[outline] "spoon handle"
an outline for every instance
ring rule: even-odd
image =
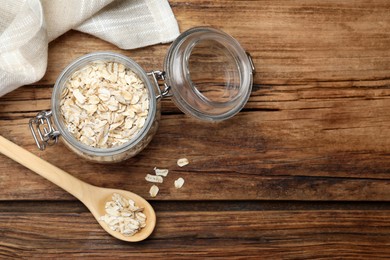
[[[17,162],[55,184],[71,194],[83,202],[86,197],[85,191],[91,190],[92,185],[86,183],[76,178],[64,171],[47,162],[35,155],[1,136],[0,137],[0,153],[1,153]]]

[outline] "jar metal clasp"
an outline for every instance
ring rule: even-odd
[[[252,58],[249,52],[246,52],[246,54],[250,63],[251,68],[253,76],[254,75],[256,74],[256,71],[254,63]]]
[[[41,111],[33,118],[29,119],[29,127],[33,137],[37,145],[40,150],[44,150],[48,145],[53,145],[57,143],[60,132],[55,129],[51,121],[52,111]]]
[[[158,91],[158,96],[157,94],[156,99],[158,99],[172,96],[171,92],[170,94],[171,86],[168,85],[165,80],[165,71],[152,71],[148,73],[147,74],[147,75],[152,77],[156,86]],[[164,88],[162,90],[160,87],[159,81],[160,83],[161,81]]]

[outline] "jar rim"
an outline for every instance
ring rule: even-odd
[[[135,146],[143,140],[152,126],[156,113],[157,108],[156,93],[154,88],[149,79],[147,74],[138,63],[124,55],[113,52],[95,52],[84,55],[76,59],[65,68],[57,79],[53,89],[52,98],[52,107],[54,123],[64,139],[74,147],[83,152],[91,155],[106,156],[110,156],[122,153]],[[85,66],[89,63],[96,61],[115,61],[121,63],[130,69],[139,76],[148,90],[150,103],[149,104],[149,111],[144,125],[138,133],[126,143],[109,148],[98,148],[86,145],[81,142],[74,137],[73,134],[68,131],[61,118],[61,113],[59,110],[61,99],[60,97],[64,84],[75,71]]]

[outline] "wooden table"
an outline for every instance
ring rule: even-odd
[[[182,114],[169,99],[163,101],[162,118],[159,131],[147,149],[136,157],[115,165],[100,165],[86,162],[65,148],[61,143],[42,152],[38,151],[28,129],[28,120],[38,112],[49,108],[52,87],[57,77],[67,64],[83,54],[101,50],[115,51],[133,58],[147,70],[162,69],[163,59],[169,45],[161,45],[126,51],[88,35],[73,31],[67,33],[50,44],[48,71],[40,82],[19,89],[0,99],[0,134],[81,179],[95,185],[130,190],[150,200],[157,213],[158,223],[152,237],[140,243],[127,243],[119,241],[106,234],[83,205],[61,189],[4,156],[0,156],[0,257],[9,258],[68,258],[89,257],[106,259],[159,257],[164,258],[218,257],[255,258],[390,258],[390,2],[385,0],[367,1],[187,1],[173,0],[171,4],[182,31],[192,27],[204,25],[217,27],[234,36],[253,57],[257,69],[251,98],[243,110],[234,118],[217,124],[203,123]],[[148,192],[150,185],[143,179],[155,166],[171,170],[157,198],[150,198]],[[191,162],[186,168],[176,167],[176,159],[186,156]],[[181,190],[174,189],[173,180],[182,176],[186,182]]]

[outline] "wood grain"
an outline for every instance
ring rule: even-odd
[[[73,258],[78,257],[111,258],[114,251],[116,259],[135,257],[148,258],[152,257],[178,259],[198,257],[219,257],[228,255],[232,258],[255,258],[259,256],[275,258],[320,258],[341,257],[345,259],[363,258],[375,255],[377,259],[386,258],[390,254],[389,227],[388,222],[390,211],[364,211],[354,210],[347,212],[336,210],[274,211],[218,211],[198,212],[192,211],[158,212],[159,224],[149,240],[136,244],[119,242],[105,234],[88,212],[71,211],[61,213],[24,213],[18,216],[17,212],[0,213],[0,221],[3,227],[1,231],[0,256],[7,258],[33,258],[37,256],[43,256],[47,258]]]
[[[258,72],[255,82],[262,84],[286,84],[315,82],[356,81],[367,81],[389,79],[390,57],[388,50],[390,42],[390,17],[388,13],[390,6],[388,1],[379,0],[371,1],[359,0],[341,3],[336,0],[326,1],[312,0],[303,2],[298,0],[270,1],[236,1],[232,0],[214,1],[201,1],[191,2],[183,0],[175,0],[170,2],[179,24],[181,32],[196,26],[212,26],[222,29],[237,39],[252,55]],[[98,50],[112,50],[125,54],[141,64],[146,70],[161,69],[168,45],[157,45],[136,50],[124,51],[102,41],[97,41],[91,36],[80,34],[69,37],[69,33],[64,37],[60,37],[50,45],[48,72],[40,83],[45,84],[53,84],[60,71],[75,58],[86,53]]]
[[[203,123],[183,115],[168,98],[162,102],[162,118],[159,130],[152,142],[141,154],[120,164],[102,165],[87,163],[68,150],[61,143],[42,152],[37,150],[27,127],[28,120],[39,111],[50,108],[52,87],[61,71],[74,59],[89,52],[106,50],[122,53],[135,60],[148,71],[163,68],[164,57],[169,45],[157,45],[134,50],[121,50],[111,44],[82,33],[70,31],[50,44],[47,73],[40,82],[21,88],[0,98],[0,134],[84,181],[99,186],[130,190],[150,200],[157,213],[157,228],[151,238],[139,244],[123,243],[108,236],[75,198],[11,160],[0,155],[0,258],[127,258],[132,257],[182,259],[197,258],[272,259],[327,259],[331,258],[354,259],[388,259],[390,255],[390,51],[390,2],[385,0],[325,1],[313,0],[197,1],[171,0],[171,5],[182,31],[197,26],[211,26],[219,28],[235,37],[252,56],[257,70],[251,96],[243,111],[233,118],[218,124]],[[148,192],[150,185],[143,179],[155,166],[171,170],[155,199],[150,198]],[[172,182],[182,176],[186,181],[182,189],[176,191]],[[183,168],[177,167],[176,160],[186,156],[191,163]]]
[[[148,148],[135,158],[118,165],[109,165],[83,164],[83,160],[61,146],[51,147],[44,152],[37,151],[28,131],[27,126],[28,119],[24,115],[33,116],[32,112],[26,113],[22,111],[12,114],[12,120],[6,119],[0,121],[5,136],[36,154],[82,179],[97,185],[128,189],[147,197],[148,187],[143,177],[156,166],[170,168],[172,176],[169,182],[180,176],[187,180],[185,188],[177,193],[170,184],[163,185],[160,199],[292,199],[327,200],[331,199],[344,200],[390,200],[389,179],[390,163],[388,150],[390,146],[388,135],[389,120],[388,103],[378,106],[362,105],[356,100],[356,106],[344,99],[348,107],[337,107],[305,109],[286,109],[275,111],[247,111],[224,123],[211,125],[199,122],[181,114],[167,114],[163,115],[158,133]],[[3,170],[0,195],[5,200],[14,196],[20,199],[60,199],[67,195],[12,162],[3,159]],[[176,159],[184,156],[188,157],[192,164],[180,170],[176,165]],[[61,153],[61,158],[54,155]],[[19,101],[9,101],[13,104]]]
[[[60,145],[39,153],[35,148],[27,127],[28,119],[37,112],[50,107],[51,86],[62,69],[75,58],[88,52],[102,50],[115,50],[133,58],[148,70],[160,69],[168,45],[157,45],[136,50],[124,51],[86,34],[71,31],[50,44],[48,71],[44,78],[35,86],[26,86],[0,99],[0,128],[4,136],[86,181],[98,185],[128,189],[147,197],[148,186],[142,178],[156,166],[171,168],[172,180],[182,175],[188,181],[181,192],[175,191],[169,183],[161,187],[161,195],[155,199],[194,200],[206,199],[337,200],[390,200],[390,194],[390,101],[390,56],[388,56],[390,16],[386,15],[390,7],[386,1],[345,3],[310,1],[306,4],[295,1],[227,1],[215,2],[203,1],[193,4],[182,1],[172,1],[172,6],[182,30],[198,25],[206,25],[219,27],[237,38],[252,55],[258,72],[254,81],[254,90],[244,111],[231,120],[218,124],[203,123],[182,115],[169,99],[163,102],[163,114],[159,131],[150,146],[138,156],[119,165],[105,166],[87,164]],[[1,156],[0,199],[73,199],[64,193]],[[175,159],[187,156],[192,163],[182,170],[175,166]],[[225,11],[224,6],[230,6],[233,13]],[[241,26],[237,24],[235,16],[240,17]]]

